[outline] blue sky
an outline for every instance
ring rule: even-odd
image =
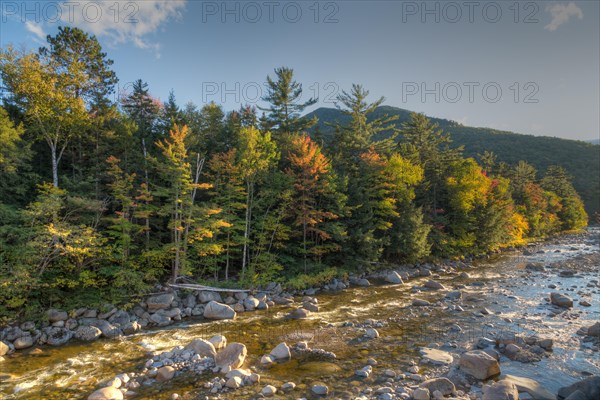
[[[284,65],[294,68],[297,80],[303,84],[306,97],[319,95],[319,106],[333,107],[335,95],[355,82],[370,90],[373,99],[385,95],[387,104],[457,121],[472,126],[484,126],[530,134],[579,139],[598,139],[600,130],[600,1],[521,2],[505,1],[444,2],[390,1],[153,1],[115,1],[27,2],[1,0],[0,42],[37,50],[46,34],[54,34],[61,23],[75,25],[97,36],[109,56],[120,79],[119,90],[126,91],[133,80],[140,78],[148,82],[153,95],[165,101],[172,88],[180,105],[192,101],[199,105],[211,101],[223,104],[226,109],[238,108],[241,103],[259,104],[265,78],[276,67]]]

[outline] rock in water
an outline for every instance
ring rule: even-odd
[[[235,319],[236,313],[232,308],[227,305],[214,301],[210,301],[206,306],[204,312],[204,317],[208,319],[216,319],[220,320],[229,319]]]
[[[201,339],[195,339],[183,348],[186,350],[193,350],[197,354],[203,357],[210,357],[215,358],[217,354],[216,350],[214,346],[211,342]]]
[[[387,274],[385,279],[386,281],[387,282],[393,284],[402,284],[404,283],[401,277],[397,272],[393,271],[388,274]]]
[[[8,345],[6,344],[2,341],[0,341],[0,356],[3,356],[8,353],[9,349]]]
[[[505,380],[500,381],[496,382],[485,390],[483,396],[482,400],[519,400],[518,391],[516,386],[512,382]]]
[[[432,393],[436,391],[441,392],[444,396],[452,394],[455,390],[455,386],[449,379],[441,377],[442,378],[438,378],[430,379],[421,383],[419,387],[428,389]]]
[[[557,292],[553,292],[550,296],[551,303],[555,305],[560,307],[567,308],[573,307],[573,300],[567,296],[559,293]]]
[[[421,299],[415,298],[417,299],[413,299],[412,304],[414,306],[421,307],[426,306],[430,306],[431,304],[429,301]]]
[[[556,396],[547,390],[542,387],[537,381],[531,379],[509,375],[506,375],[505,380],[506,380],[514,384],[519,392],[526,392],[535,400],[556,400]]]
[[[426,388],[418,388],[413,391],[413,392],[412,396],[414,400],[429,400],[430,398],[430,393],[428,389]]]
[[[600,376],[596,375],[575,383],[569,386],[559,389],[558,394],[558,399],[563,399],[570,398],[576,391],[580,391],[582,393],[590,400],[600,399]]]
[[[441,284],[441,283],[434,280],[430,280],[426,282],[424,286],[427,288],[437,290],[442,290],[446,288]]]
[[[232,369],[238,368],[242,366],[245,360],[247,353],[247,349],[245,345],[240,343],[231,343],[218,353],[215,359],[216,366],[220,368],[222,372],[228,372]]]
[[[435,365],[448,365],[452,363],[453,359],[452,355],[449,353],[444,351],[428,348],[422,348],[420,351],[423,361]]]
[[[274,386],[270,385],[266,385],[261,391],[261,394],[266,397],[270,397],[274,395],[277,391],[277,390]]]
[[[309,317],[310,315],[310,311],[303,308],[298,308],[290,313],[289,316],[292,319],[304,319]]]
[[[595,324],[587,328],[587,336],[600,336],[600,322],[596,322]]]
[[[329,393],[329,389],[325,384],[317,383],[318,384],[314,384],[311,388],[312,393],[319,396],[324,396],[328,394]]]
[[[123,400],[123,393],[118,389],[114,387],[110,386],[98,390],[92,393],[88,398],[88,400]]]
[[[165,309],[169,308],[174,299],[174,293],[166,293],[150,297],[146,301],[147,307],[150,312],[156,311],[161,309]]]
[[[500,368],[497,360],[485,352],[478,350],[474,350],[462,354],[459,361],[459,366],[462,371],[480,380],[486,379],[500,373]]]

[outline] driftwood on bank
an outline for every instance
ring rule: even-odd
[[[247,293],[252,290],[246,289],[233,289],[219,288],[202,285],[196,284],[187,284],[185,283],[179,284],[167,283],[168,286],[173,288],[208,291],[237,293],[242,292]]]

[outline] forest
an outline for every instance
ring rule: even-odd
[[[139,78],[129,92],[112,101],[118,79],[96,38],[76,28],[62,28],[38,51],[30,52],[7,46],[0,51],[0,70],[4,92],[0,118],[0,319],[8,320],[33,315],[49,307],[71,308],[109,303],[126,305],[151,290],[156,283],[186,278],[223,286],[255,287],[276,281],[295,289],[315,285],[350,272],[359,273],[394,265],[477,255],[586,226],[589,218],[565,168],[553,165],[539,171],[525,159],[514,163],[500,162],[490,148],[470,157],[453,142],[450,134],[423,114],[413,113],[403,121],[393,114],[375,113],[385,99],[369,99],[369,91],[357,84],[340,93],[336,103],[344,120],[330,125],[330,137],[326,140],[315,115],[306,116],[304,111],[318,100],[302,101],[302,86],[294,79],[293,68],[277,67],[267,78],[266,107],[245,106],[231,112],[216,103],[178,105],[173,91],[165,103],[152,96],[148,84]]]

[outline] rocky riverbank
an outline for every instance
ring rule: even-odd
[[[583,235],[571,251],[567,245],[574,238],[557,239],[541,246],[532,246],[506,259],[506,265],[493,260],[496,271],[482,264],[459,262],[405,266],[360,277],[352,276],[346,281],[333,281],[323,287],[288,293],[274,284],[266,291],[252,293],[178,292],[160,293],[150,297],[128,313],[129,321],[118,308],[91,316],[88,309],[74,319],[71,311],[51,310],[45,327],[17,326],[21,330],[30,332],[0,346],[6,365],[34,356],[36,350],[26,349],[22,357],[12,350],[19,338],[36,335],[32,330],[70,329],[74,335],[85,327],[106,328],[107,337],[118,337],[127,342],[137,340],[145,350],[142,362],[136,359],[125,368],[111,367],[114,372],[89,385],[89,375],[81,378],[82,388],[70,383],[78,398],[112,398],[169,398],[175,394],[182,399],[211,398],[231,399],[268,397],[291,398],[322,396],[353,399],[436,399],[447,398],[492,399],[494,393],[514,393],[513,385],[524,394],[522,387],[533,387],[555,396],[560,388],[543,379],[530,383],[540,368],[548,370],[548,377],[559,376],[563,360],[584,372],[596,373],[600,369],[575,362],[578,357],[593,359],[600,344],[597,308],[599,291],[597,270],[600,254]],[[237,347],[246,349],[243,362],[230,371],[217,366],[217,358],[228,346],[224,335],[193,334],[200,325],[209,327],[214,324],[189,325],[179,320],[200,321],[209,318],[238,318],[224,325],[241,333],[233,335]],[[165,320],[160,336],[166,338],[170,329],[176,338],[172,347],[156,346],[156,340],[136,339],[146,335]],[[266,318],[269,326],[289,327],[279,332],[256,331],[254,326],[265,326]],[[124,328],[133,323],[140,325],[134,340],[129,339]],[[573,377],[565,380],[565,386],[575,381]],[[17,387],[26,388],[28,384],[22,381]],[[496,380],[512,382],[494,385]],[[52,353],[47,346],[40,351]],[[575,351],[579,355],[567,359]]]

